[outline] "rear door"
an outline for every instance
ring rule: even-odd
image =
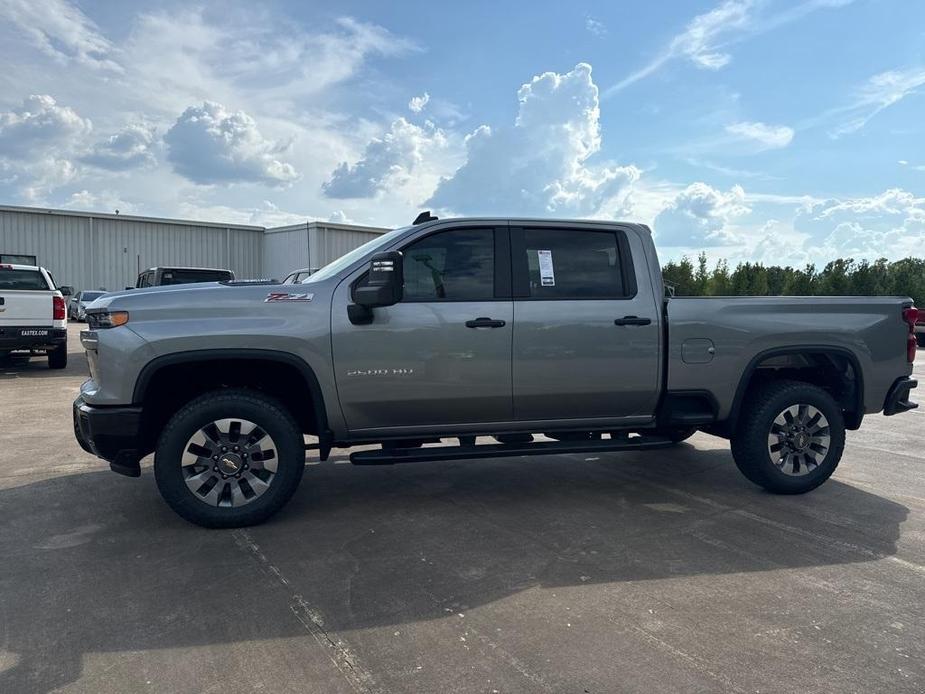
[[[51,326],[53,322],[53,294],[46,278],[39,270],[10,265],[0,265],[0,326]]]
[[[516,420],[621,419],[648,419],[654,413],[658,391],[660,337],[658,308],[650,291],[637,290],[637,276],[647,284],[646,262],[639,239],[620,228],[589,224],[572,228],[551,225],[511,229],[514,289],[513,377],[514,411]]]
[[[332,308],[332,336],[336,382],[344,417],[351,432],[370,433],[418,427],[428,429],[512,420],[511,379],[512,302],[510,296],[510,262],[508,228],[464,225],[430,233],[396,249],[403,252],[404,296],[398,304],[374,309],[370,325],[353,325],[346,317],[353,287],[364,279],[358,275],[339,285]]]

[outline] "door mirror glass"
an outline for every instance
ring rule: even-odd
[[[403,257],[401,252],[394,251],[390,252],[377,253],[371,258],[366,282],[355,289],[354,298],[356,303],[367,308],[381,307],[394,305],[402,299],[403,287]]]

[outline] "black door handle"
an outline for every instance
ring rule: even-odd
[[[627,316],[615,320],[614,324],[618,326],[641,326],[650,325],[652,321],[648,318],[640,318],[636,316]]]
[[[504,327],[506,324],[504,320],[498,320],[485,317],[480,317],[475,319],[466,321],[465,325],[469,328],[495,328]]]

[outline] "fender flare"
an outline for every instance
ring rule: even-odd
[[[177,352],[157,357],[146,363],[140,372],[134,387],[132,400],[133,404],[141,405],[152,380],[158,371],[166,367],[181,364],[228,359],[245,359],[281,363],[296,368],[307,384],[317,420],[320,449],[322,460],[326,458],[330,450],[333,438],[328,425],[327,412],[319,381],[310,365],[301,358],[290,353],[273,350],[244,348],[215,348]]]
[[[772,348],[760,352],[751,359],[742,374],[735,392],[733,403],[727,421],[733,428],[736,424],[746,392],[759,363],[769,358],[781,356],[815,354],[823,354],[836,355],[847,359],[855,374],[856,386],[854,409],[855,414],[854,421],[845,422],[849,429],[857,429],[860,424],[864,414],[864,390],[863,373],[856,355],[850,350],[844,347],[827,345],[796,345],[784,347]]]

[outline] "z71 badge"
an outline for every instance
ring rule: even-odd
[[[275,292],[270,292],[265,299],[265,303],[274,302],[311,302],[313,298],[313,293],[297,293]]]

